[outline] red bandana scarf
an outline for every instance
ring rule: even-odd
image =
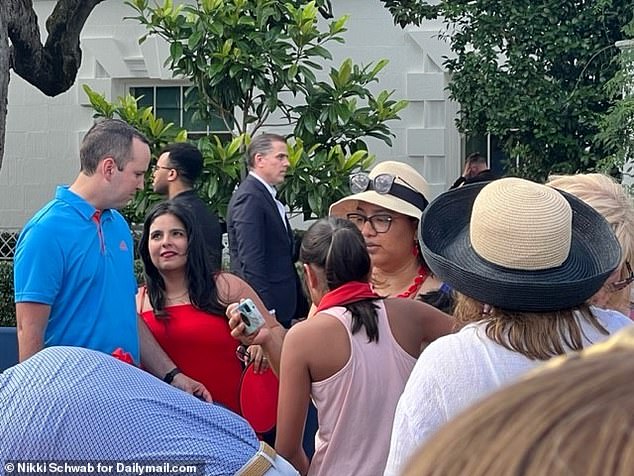
[[[340,306],[367,299],[377,299],[381,297],[373,291],[369,283],[353,281],[345,284],[325,294],[320,301],[316,311],[317,312],[333,307]]]

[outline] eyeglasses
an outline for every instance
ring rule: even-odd
[[[175,168],[173,167],[169,167],[161,166],[157,164],[155,164],[153,168],[154,173],[155,172],[160,169],[171,170]]]
[[[368,190],[372,190],[382,195],[388,194],[401,199],[413,205],[422,211],[428,204],[427,199],[411,185],[402,178],[388,173],[380,174],[371,179],[367,173],[361,172],[351,175],[349,180],[352,193],[356,194]],[[401,185],[395,182],[397,178],[408,186]]]
[[[237,347],[236,352],[236,356],[239,361],[245,364],[249,363],[251,359],[250,354],[247,349],[247,347],[241,344]]]
[[[387,214],[380,214],[369,216],[364,215],[360,213],[347,213],[347,219],[354,223],[361,231],[368,221],[373,230],[378,234],[388,232],[391,226],[393,219],[393,217]]]
[[[618,281],[612,283],[606,284],[606,289],[610,292],[617,292],[622,290],[634,282],[634,274],[631,267],[629,262],[626,260],[625,264],[628,275],[627,277]]]

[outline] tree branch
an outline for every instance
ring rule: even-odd
[[[74,84],[81,61],[80,33],[89,15],[95,7],[104,0],[59,0],[46,23],[48,34],[46,44],[42,45],[37,19],[31,0],[8,0],[8,32],[12,45],[12,67],[17,74],[47,95],[54,96],[66,91]]]

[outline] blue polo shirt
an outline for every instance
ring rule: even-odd
[[[14,259],[15,301],[46,304],[52,307],[45,335],[44,346],[68,345],[89,348],[109,353],[120,347],[131,354],[135,361],[139,363],[139,348],[135,298],[137,286],[133,268],[133,242],[128,224],[118,211],[110,209],[104,210],[97,219],[94,207],[67,187],[58,187],[55,199],[48,203],[26,224],[19,237]]]

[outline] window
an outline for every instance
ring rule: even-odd
[[[499,175],[503,175],[504,171],[504,166],[507,158],[502,149],[498,137],[490,134],[480,136],[471,136],[467,138],[464,144],[465,152],[463,155],[462,167],[464,167],[464,160],[470,153],[479,152],[481,156],[486,157],[489,168]]]
[[[185,97],[190,86],[175,86],[138,86],[130,87],[130,94],[138,99],[139,107],[152,106],[155,115],[167,122],[171,122],[186,129],[190,139],[196,139],[211,133],[220,136],[221,140],[229,139],[231,135],[223,120],[215,114],[208,125],[199,119],[195,119],[193,108],[185,110]],[[188,94],[193,95],[192,100],[199,93],[193,88]]]

